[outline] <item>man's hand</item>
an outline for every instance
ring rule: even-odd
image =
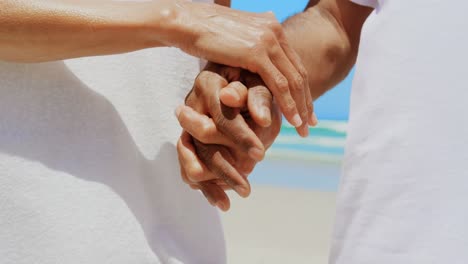
[[[199,76],[192,91],[187,98],[187,106],[178,107],[177,114],[180,123],[185,130],[178,144],[178,150],[182,173],[184,180],[194,188],[201,189],[210,202],[224,210],[229,209],[229,200],[224,191],[232,188],[240,195],[244,197],[249,196],[250,190],[247,178],[255,166],[263,157],[266,148],[270,147],[279,132],[281,124],[281,116],[276,106],[273,102],[272,95],[263,83],[259,76],[239,69],[211,64]]]

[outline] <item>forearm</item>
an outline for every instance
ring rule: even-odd
[[[301,13],[287,20],[283,25],[289,41],[293,47],[300,56],[309,74],[309,84],[313,98],[316,99],[344,79],[350,71],[356,60],[362,26],[365,20],[372,10],[368,8],[356,5],[348,0],[321,0],[318,4],[314,5],[309,3],[312,7]]]
[[[79,0],[44,0],[40,1],[28,0],[17,1],[13,0],[2,0],[0,4],[0,60],[24,62],[40,62],[86,56],[101,55],[120,53],[151,47],[170,45],[172,34],[177,35],[176,14],[172,1],[140,2]]]

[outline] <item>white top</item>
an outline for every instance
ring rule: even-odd
[[[378,12],[369,19],[364,28],[352,93],[350,122],[343,176],[338,199],[338,209],[330,263],[337,264],[418,264],[438,263],[463,264],[468,263],[468,118],[466,108],[468,102],[467,69],[468,55],[468,20],[466,14],[468,2],[464,0],[431,1],[425,0],[380,0]]]
[[[121,55],[78,59],[68,61],[37,64],[19,64],[0,62],[0,263],[5,264],[48,264],[121,263],[220,264],[225,263],[224,239],[218,214],[199,193],[193,191],[181,182],[175,147],[176,141],[181,131],[173,113],[177,105],[182,103],[199,71],[199,61],[175,49],[158,48]]]

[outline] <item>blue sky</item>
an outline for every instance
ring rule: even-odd
[[[347,120],[348,116],[350,91],[352,76],[348,76],[346,80],[324,96],[315,102],[315,106],[316,112],[319,118],[320,119],[343,120]],[[271,0],[232,0],[233,8],[255,12],[260,12],[273,11],[277,17],[281,21],[290,16],[301,11],[306,5],[308,1],[304,0],[273,1]]]

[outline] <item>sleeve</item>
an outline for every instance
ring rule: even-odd
[[[350,0],[353,2],[360,5],[367,6],[375,8],[377,8],[379,4],[379,0]]]

